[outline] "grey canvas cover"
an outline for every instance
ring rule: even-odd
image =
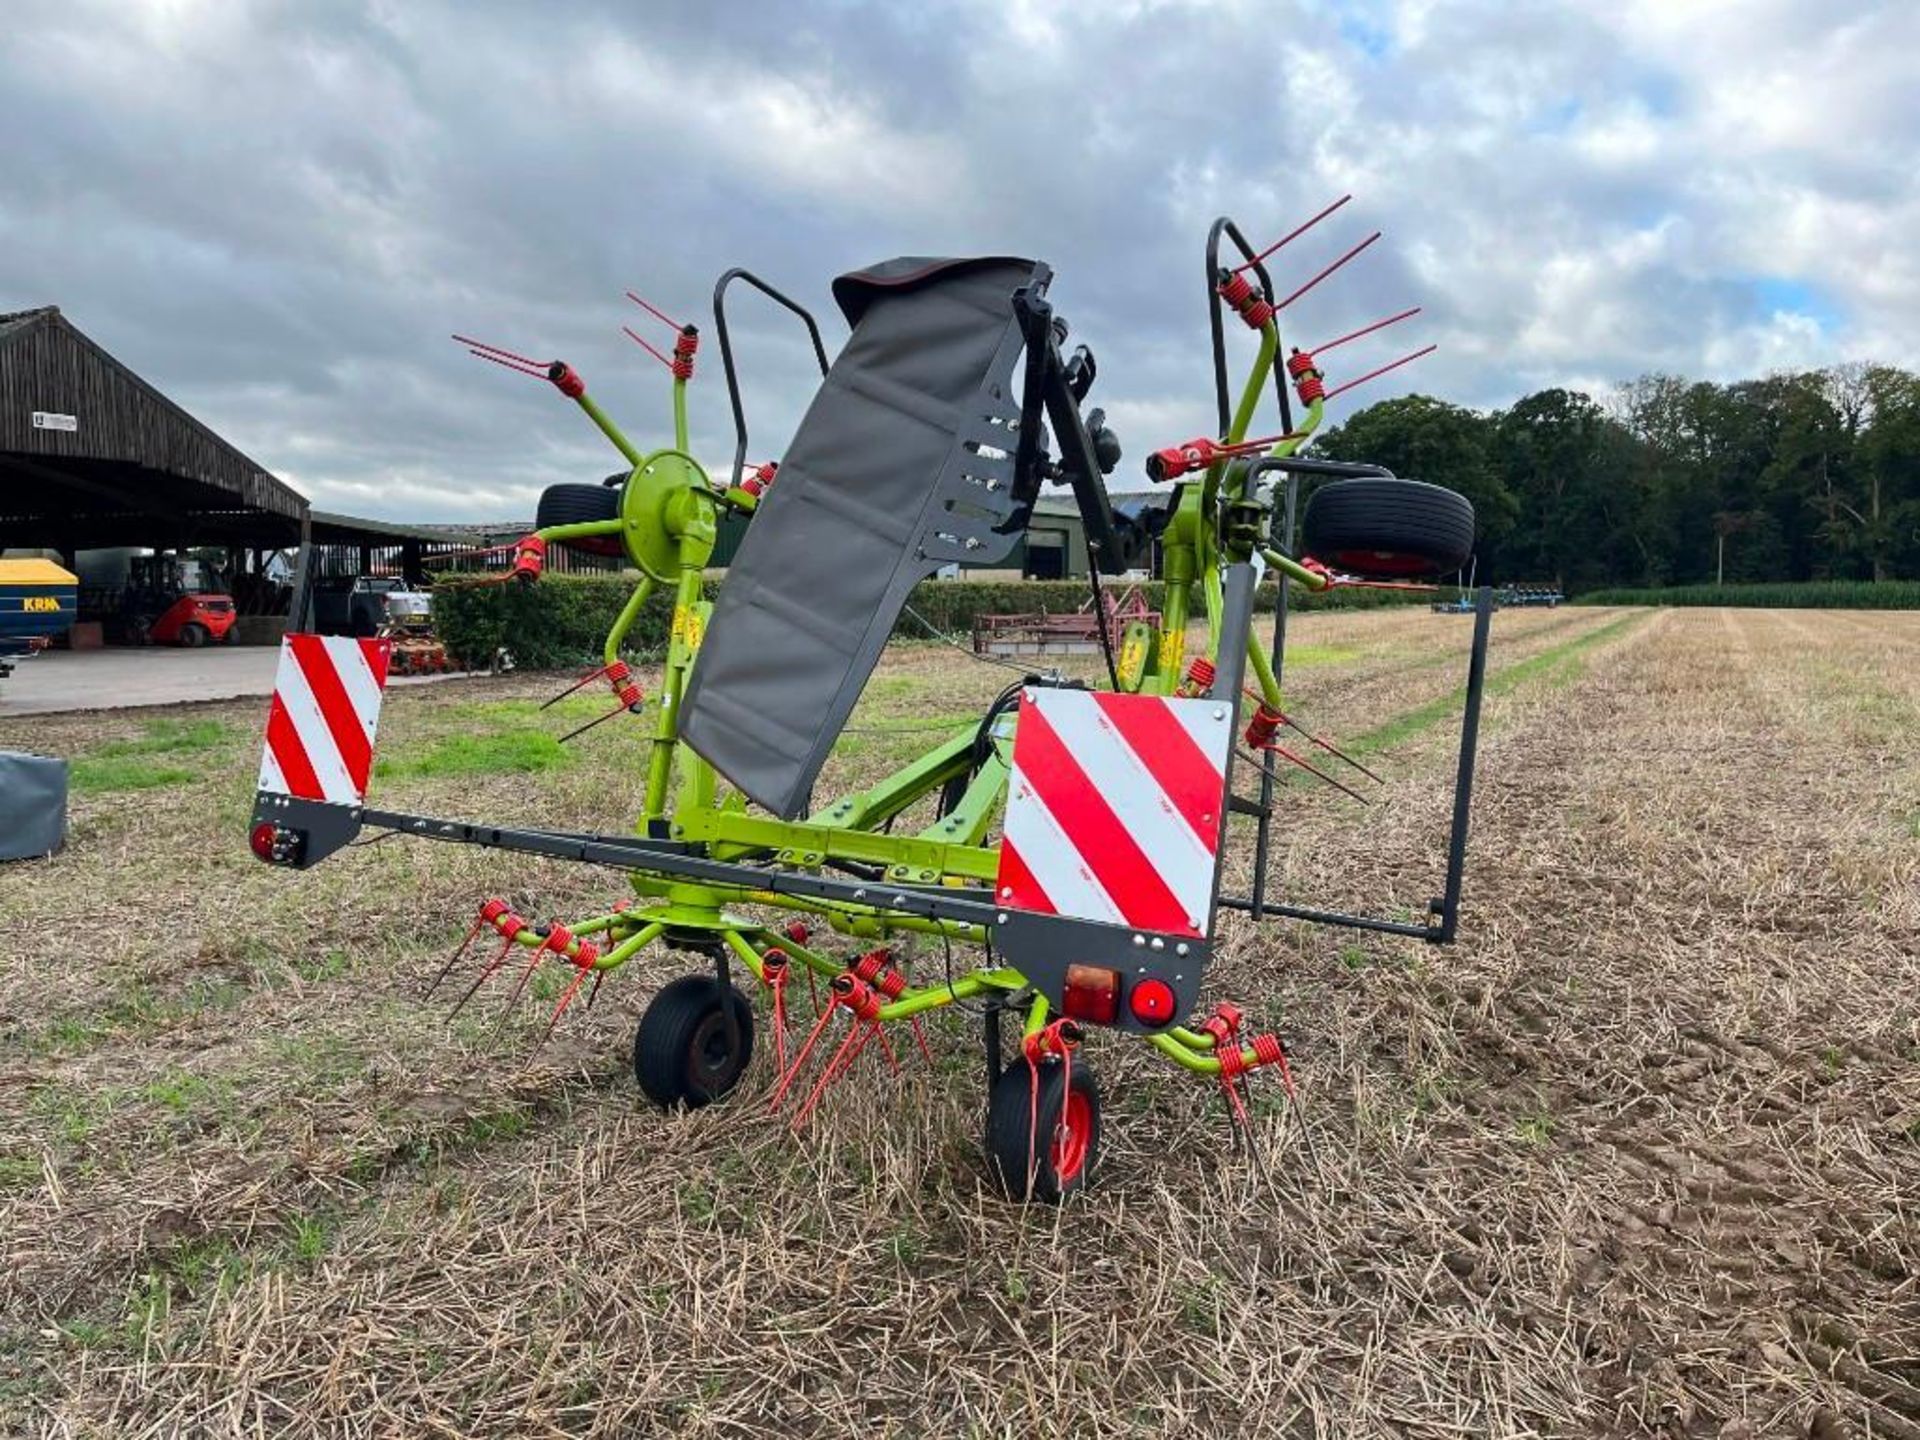
[[[66,833],[68,782],[68,763],[64,760],[15,752],[0,752],[0,861],[49,855],[63,846]]]
[[[806,813],[814,782],[915,585],[952,560],[989,564],[1012,553],[1025,513],[1012,485],[1019,404],[1013,369],[1023,347],[1011,300],[1018,287],[1050,277],[1046,265],[994,256],[969,260],[900,259],[836,279],[833,294],[854,328],[782,458],[777,481],[762,499],[715,603],[680,716],[680,737],[750,799],[786,819]]]

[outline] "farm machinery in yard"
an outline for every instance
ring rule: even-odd
[[[1219,433],[1153,452],[1148,476],[1176,488],[1165,511],[1117,513],[1105,486],[1122,453],[1100,410],[1083,411],[1097,364],[1053,310],[1049,266],[1016,257],[894,260],[836,279],[832,293],[852,332],[831,362],[813,316],[750,272],[729,270],[716,285],[713,310],[738,438],[732,466],[717,483],[689,452],[686,401],[701,336],[631,295],[673,334],[669,350],[627,331],[671,372],[673,443],[644,452],[601,409],[574,368],[463,340],[476,356],[550,383],[584,412],[631,467],[618,484],[551,486],[506,575],[536,584],[551,546],[622,556],[639,574],[595,669],[571,689],[605,684],[611,705],[592,725],[623,718],[641,729],[646,791],[635,834],[608,836],[380,811],[364,797],[388,652],[382,639],[288,636],[270,717],[250,843],[262,860],[299,869],[317,864],[370,829],[582,862],[624,871],[632,896],[576,923],[536,923],[499,898],[486,900],[430,989],[452,983],[463,1006],[491,982],[516,1003],[543,964],[566,976],[545,1033],[612,971],[653,950],[697,958],[698,966],[660,989],[638,1025],[633,1064],[641,1089],[659,1104],[706,1105],[737,1088],[755,1050],[756,1012],[737,980],[763,991],[776,1077],[766,1103],[801,1126],[855,1064],[900,1066],[905,1028],[924,1051],[923,1016],[959,1005],[983,1014],[989,1170],[1013,1197],[1056,1200],[1086,1183],[1100,1154],[1101,1092],[1079,1049],[1094,1030],[1116,1030],[1223,1088],[1237,1115],[1251,1074],[1271,1069],[1292,1092],[1285,1045],[1224,1000],[1201,1013],[1202,986],[1225,911],[1317,921],[1447,942],[1456,931],[1489,610],[1483,599],[1472,645],[1444,890],[1417,922],[1276,904],[1265,890],[1281,797],[1275,765],[1365,767],[1318,738],[1317,764],[1281,743],[1300,724],[1281,706],[1288,585],[1409,584],[1461,568],[1473,544],[1473,511],[1458,495],[1374,468],[1301,456],[1331,397],[1314,351],[1281,352],[1278,314],[1370,242],[1278,301],[1266,262],[1223,217],[1206,248]],[[1044,485],[1070,486],[1098,572],[1123,575],[1160,547],[1166,584],[1163,613],[1105,648],[1105,687],[1023,672],[978,718],[893,773],[853,793],[817,801],[815,784],[916,584],[952,562],[993,564],[1014,550]],[[752,465],[725,305],[744,283],[803,322],[823,378],[780,462]],[[643,608],[665,591],[673,611],[659,694],[643,695],[622,649]],[[724,584],[710,603],[701,582],[725,511],[751,517]],[[1236,397],[1228,387],[1228,320],[1248,325],[1258,350]],[[1250,892],[1222,893],[1222,852],[1252,829]],[[1272,575],[1282,590],[1270,649],[1252,626],[1257,589]],[[1248,439],[1270,388],[1280,433]],[[1293,544],[1300,479],[1321,480],[1299,517],[1307,546]],[[1189,656],[1189,622],[1205,619],[1205,638]],[[812,1018],[798,1023],[800,990],[816,995]],[[1322,345],[1321,353],[1414,312]],[[981,956],[956,974],[955,948]],[[1004,1016],[1019,1022],[1009,1060]]]

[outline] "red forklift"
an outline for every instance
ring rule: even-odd
[[[120,605],[120,626],[128,644],[180,645],[190,648],[229,641],[238,617],[235,604],[217,567],[202,560],[164,553],[132,558]]]

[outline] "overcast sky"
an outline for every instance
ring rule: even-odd
[[[832,275],[895,254],[1018,253],[1052,263],[1060,309],[1102,360],[1097,390],[1129,452],[1119,478],[1130,487],[1145,451],[1213,428],[1200,265],[1207,223],[1226,211],[1254,237],[1275,237],[1349,190],[1355,202],[1275,260],[1279,284],[1295,283],[1376,227],[1386,238],[1291,311],[1290,342],[1310,343],[1414,303],[1423,316],[1331,358],[1335,382],[1433,340],[1439,353],[1351,396],[1352,404],[1414,390],[1485,407],[1551,383],[1593,389],[1653,369],[1721,380],[1860,357],[1920,367],[1920,4],[1913,0],[1611,0],[1606,4],[1471,0],[1202,3],[701,3],[347,0],[8,0],[0,63],[0,310],[55,302],[88,334],[323,508],[423,520],[526,518],[540,485],[614,469],[614,454],[554,391],[465,357],[449,331],[572,362],[644,447],[668,439],[667,389],[659,369],[620,335],[628,286],[709,329],[708,293],[720,269],[744,264],[818,308],[832,348],[844,333],[826,295]],[[776,454],[812,390],[800,334],[743,300],[737,322],[757,459]],[[723,381],[709,362],[692,391],[696,452],[717,468],[733,448]]]

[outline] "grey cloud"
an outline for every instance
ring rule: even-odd
[[[1901,58],[1920,50],[1920,9],[1762,0],[1706,23],[1650,2],[1608,8],[1428,0],[1332,5],[1124,3],[1070,10],[1036,3],[722,5],[362,3],[31,3],[13,8],[0,66],[0,308],[50,302],[244,448],[331,508],[444,520],[527,514],[542,483],[604,474],[613,454],[550,390],[464,358],[450,331],[575,362],[606,405],[644,441],[664,440],[668,400],[658,369],[619,335],[626,286],[703,325],[713,276],[743,263],[813,304],[837,341],[825,287],[832,273],[897,252],[1014,251],[1052,261],[1062,308],[1103,359],[1099,397],[1122,422],[1132,456],[1212,426],[1199,255],[1207,221],[1224,209],[1271,237],[1349,188],[1357,201],[1282,255],[1281,279],[1298,281],[1376,226],[1387,238],[1297,309],[1296,338],[1313,342],[1410,303],[1428,307],[1405,338],[1442,351],[1355,399],[1417,388],[1472,404],[1500,404],[1532,386],[1662,369],[1716,374],[1858,353],[1913,364],[1920,276],[1906,252],[1920,200],[1909,164],[1920,116]],[[743,300],[737,323],[759,458],[789,431],[812,389],[808,352],[781,317]],[[733,448],[722,385],[710,348],[693,403],[696,452],[717,467]],[[1810,283],[1831,316],[1769,315],[1753,287],[1768,276]],[[1336,379],[1398,354],[1399,333],[1339,352]]]

